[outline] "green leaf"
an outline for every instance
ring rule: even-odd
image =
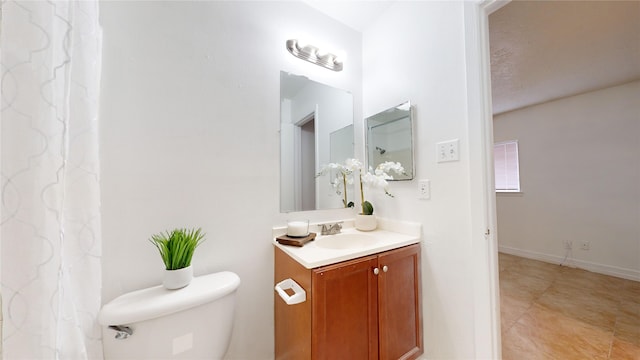
[[[196,229],[175,229],[170,232],[168,231],[153,235],[150,240],[154,244],[158,250],[167,270],[174,270],[184,268],[190,265],[196,247],[200,245],[204,240],[205,235],[200,228]]]
[[[374,210],[373,205],[368,201],[364,201],[364,202],[362,205],[363,211],[363,215],[372,215]]]

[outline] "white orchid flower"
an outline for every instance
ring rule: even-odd
[[[362,164],[359,160],[352,158],[344,160],[346,161],[344,167],[351,173],[362,168],[363,165]]]
[[[398,162],[392,162],[388,161],[378,165],[376,168],[376,174],[379,170],[380,171],[387,174],[391,171],[393,171],[398,174],[405,174],[405,170],[402,165]]]
[[[354,178],[353,174],[357,169],[360,173],[359,175],[360,184],[361,200],[364,206],[365,200],[363,187],[383,189],[386,195],[394,197],[388,190],[388,184],[387,180],[393,180],[393,176],[388,173],[393,172],[400,174],[405,174],[405,171],[401,163],[388,161],[378,165],[375,170],[370,168],[368,171],[363,170],[363,163],[353,157],[345,160],[344,164],[332,163],[323,166],[318,176],[325,175],[333,170],[339,171],[335,176],[335,180],[330,182],[339,196],[342,192],[341,190],[344,186],[344,200],[345,208],[347,205],[347,185],[354,184]]]

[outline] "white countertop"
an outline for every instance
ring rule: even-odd
[[[317,233],[316,239],[300,247],[278,244],[275,238],[286,233],[286,227],[273,228],[273,244],[282,250],[306,268],[310,269],[357,258],[421,242],[421,225],[417,223],[404,222],[378,218],[378,228],[373,231],[359,231],[353,227],[353,220],[344,220],[343,228],[340,234],[361,234],[371,238],[371,245],[365,245],[357,248],[337,249],[326,248],[322,246],[323,240],[327,240],[335,235],[320,235],[320,231],[313,231],[316,224],[311,226],[312,231]]]

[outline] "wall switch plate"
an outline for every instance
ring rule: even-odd
[[[590,242],[588,241],[581,241],[580,245],[582,250],[590,250]]]
[[[419,180],[418,185],[419,183],[419,194],[418,198],[423,200],[427,200],[430,199],[430,180]]]
[[[437,143],[437,163],[455,161],[459,161],[459,139],[456,139]]]

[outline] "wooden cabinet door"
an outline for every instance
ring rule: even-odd
[[[377,267],[377,256],[369,256],[312,270],[312,291],[313,295],[312,310],[312,360],[357,360],[378,359],[378,278],[372,270]]]
[[[420,245],[412,245],[380,254],[377,266],[381,269],[379,279],[378,288],[380,360],[416,359],[423,351],[421,301],[420,291],[421,287],[420,280]]]

